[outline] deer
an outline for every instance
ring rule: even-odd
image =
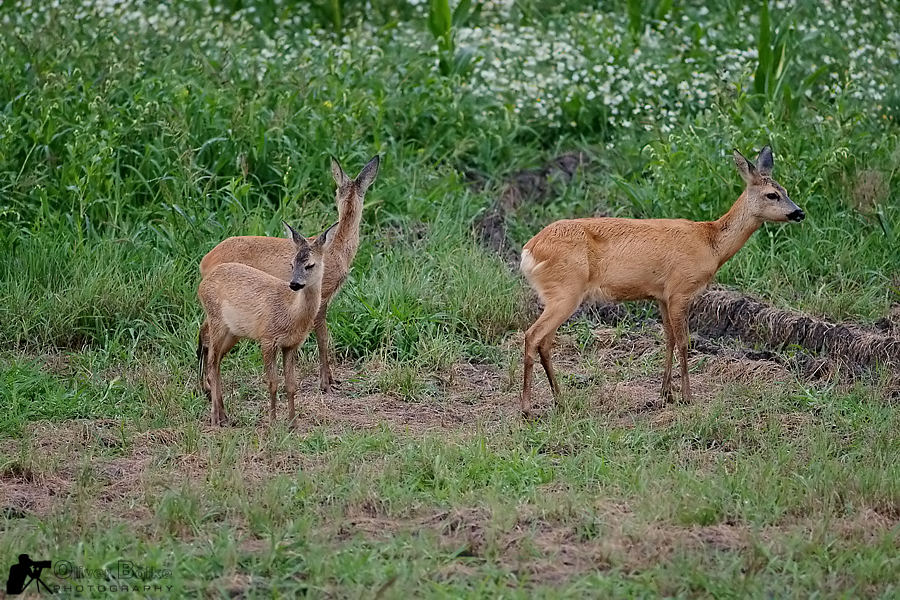
[[[320,389],[329,394],[338,383],[333,377],[329,357],[330,341],[326,318],[329,304],[346,280],[359,246],[359,238],[363,204],[367,190],[376,178],[381,158],[377,155],[368,162],[354,180],[347,176],[336,158],[331,157],[332,176],[337,186],[336,201],[338,212],[337,226],[324,259],[324,273],[322,285],[321,304],[314,323],[320,369],[319,375]],[[292,241],[284,238],[259,236],[236,236],[222,241],[203,257],[200,264],[201,278],[205,278],[217,265],[228,262],[242,263],[256,268],[282,280],[289,280],[291,276],[291,257],[296,253]]]
[[[524,416],[531,415],[532,374],[535,358],[539,358],[548,379],[555,403],[559,399],[560,391],[551,360],[551,349],[557,330],[574,312],[585,299],[609,301],[655,300],[658,304],[665,336],[666,350],[660,398],[663,402],[673,402],[672,370],[674,349],[679,353],[682,401],[689,404],[692,399],[688,371],[688,313],[692,301],[708,284],[722,265],[738,252],[764,222],[800,222],[806,215],[789,197],[785,189],[771,177],[775,159],[769,145],[759,152],[755,165],[735,148],[733,156],[736,167],[746,186],[729,211],[717,220],[705,222],[677,219],[582,218],[556,221],[545,227],[525,244],[521,255],[520,270],[543,303],[543,311],[525,334],[523,387],[519,405]]]
[[[200,330],[197,353],[203,387],[209,394],[212,405],[212,424],[219,427],[229,423],[224,407],[221,374],[221,360],[240,339],[255,339],[260,344],[269,397],[269,424],[274,426],[278,383],[277,372],[277,352],[281,350],[288,409],[288,422],[295,423],[295,398],[297,390],[296,364],[298,348],[306,339],[320,310],[326,256],[332,243],[331,234],[335,224],[311,242],[285,222],[286,240],[292,244],[293,253],[290,259],[290,274],[286,281],[243,263],[227,262],[215,265],[199,283],[198,296],[206,314]]]

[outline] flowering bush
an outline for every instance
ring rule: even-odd
[[[600,157],[607,169],[509,227],[518,243],[551,218],[608,211],[623,215],[716,218],[733,199],[727,152],[735,144],[747,150],[767,142],[792,159],[779,167],[823,226],[872,238],[829,263],[818,260],[830,239],[807,223],[779,269],[790,270],[792,260],[807,251],[807,271],[826,277],[838,265],[855,280],[835,284],[847,301],[835,311],[878,312],[887,298],[862,280],[896,270],[885,239],[900,229],[900,216],[889,199],[896,196],[899,149],[895,120],[900,116],[900,10],[890,3],[775,2],[767,9],[742,5],[734,11],[705,3],[631,2],[605,9],[574,0],[532,0],[476,2],[349,0],[331,3],[284,0],[191,0],[175,3],[150,0],[25,0],[0,5],[0,189],[4,197],[0,226],[26,231],[65,229],[85,237],[148,228],[161,235],[157,248],[181,249],[184,223],[221,230],[253,223],[254,233],[278,229],[279,210],[314,216],[318,227],[329,213],[327,154],[366,158],[379,151],[396,164],[393,186],[369,218],[379,227],[436,219],[450,202],[463,224],[490,203],[494,187],[475,194],[461,186],[459,172],[477,170],[495,179],[550,152],[579,146]],[[848,211],[849,186],[865,171],[876,171],[884,182],[865,215]],[[739,256],[721,274],[739,284],[776,280],[768,262],[744,268]],[[818,285],[812,276],[806,288],[817,295]],[[860,296],[867,306],[848,309]]]
[[[553,127],[568,126],[598,130],[639,128],[666,134],[684,117],[706,110],[717,98],[752,92],[757,70],[761,9],[744,4],[737,13],[713,12],[705,5],[667,11],[660,20],[647,15],[637,36],[632,35],[633,18],[628,11],[573,11],[550,15],[539,23],[524,23],[513,2],[486,2],[468,26],[457,26],[453,40],[477,61],[472,75],[458,83],[481,102],[485,115],[503,109],[527,121]],[[222,4],[137,2],[114,0],[38,3],[26,0],[15,9],[2,11],[3,26],[26,34],[56,21],[69,21],[96,39],[115,35],[121,53],[144,40],[151,42],[141,50],[144,59],[163,44],[192,44],[214,66],[230,60],[239,71],[263,84],[268,70],[308,69],[328,62],[328,57],[355,62],[374,52],[393,62],[410,52],[431,54],[438,70],[441,44],[447,45],[448,34],[437,32],[437,41],[428,38],[429,6],[424,0],[413,0],[396,8],[358,9],[362,22],[339,38],[321,27],[308,3],[273,0],[246,4],[235,11]],[[783,59],[787,83],[818,104],[848,99],[863,103],[867,112],[883,113],[900,63],[900,10],[889,4],[802,3],[778,0],[767,15],[775,29],[788,34]],[[816,72],[822,75],[804,89],[800,84]],[[6,46],[11,50],[15,42],[6,35]]]

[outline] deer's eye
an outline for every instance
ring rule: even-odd
[[[767,193],[765,197],[771,200],[777,200],[779,199],[779,195],[776,193]]]
[[[306,270],[310,270],[316,265],[313,263],[309,263],[311,264],[307,264],[305,267]]]

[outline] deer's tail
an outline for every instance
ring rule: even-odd
[[[207,346],[205,342],[205,334],[207,330],[207,323],[204,321],[199,330],[198,335],[198,341],[196,353],[198,364],[198,372],[199,380],[202,385],[205,372],[207,353]]]

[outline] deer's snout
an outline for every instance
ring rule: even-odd
[[[302,290],[305,286],[305,284],[294,281],[293,281],[291,282],[290,282],[289,286],[291,290],[296,291]]]
[[[803,210],[797,205],[785,196],[785,200],[786,200],[788,204],[788,208],[794,209],[786,214],[786,219],[790,221],[797,222],[804,220],[805,214]]]
[[[805,214],[802,209],[798,208],[786,216],[790,221],[799,222],[805,219]]]

